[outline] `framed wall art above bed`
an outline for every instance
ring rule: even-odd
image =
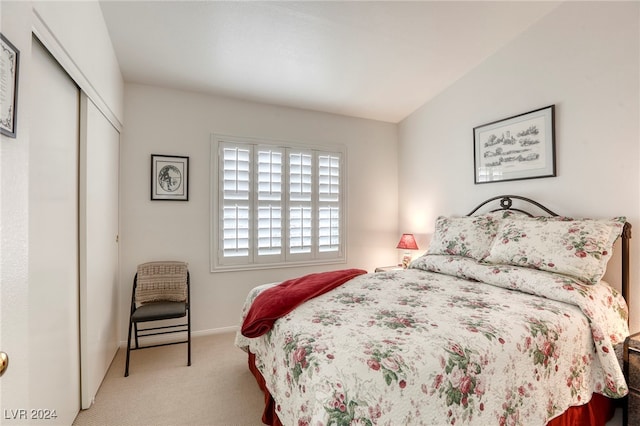
[[[473,129],[474,137],[474,180],[475,184],[548,177],[556,176],[555,147],[555,106],[551,105],[546,107],[478,126]]]
[[[281,283],[259,285],[248,294],[242,313],[243,325],[235,344],[249,354],[250,368],[267,396],[262,422],[273,425],[412,424],[498,425],[511,424],[556,426],[580,423],[603,426],[610,417],[615,404],[629,392],[617,352],[628,335],[628,306],[620,291],[602,279],[616,241],[622,236],[622,283],[615,286],[628,289],[628,241],[631,227],[624,218],[584,219],[561,217],[537,202],[515,196],[499,196],[488,201],[501,203],[498,208],[486,210],[485,202],[476,208],[472,216],[438,218],[429,250],[404,270],[370,273],[354,269],[312,274]],[[546,216],[530,216],[512,205],[514,199],[519,203],[534,203]]]

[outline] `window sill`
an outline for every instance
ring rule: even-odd
[[[262,264],[240,265],[219,266],[212,266],[210,272],[212,273],[235,272],[241,272],[259,270],[275,269],[290,268],[310,266],[325,265],[346,264],[346,259],[337,259],[333,260],[325,259],[314,261],[288,262],[286,263]]]

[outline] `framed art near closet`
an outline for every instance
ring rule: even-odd
[[[151,154],[151,200],[188,201],[188,183],[189,157],[166,155],[161,155]]]

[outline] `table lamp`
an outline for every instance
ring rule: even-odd
[[[409,234],[405,233],[402,236],[397,246],[398,249],[403,249],[405,250],[403,258],[402,263],[403,268],[407,268],[411,260],[411,254],[408,250],[417,250],[419,249],[413,234]]]

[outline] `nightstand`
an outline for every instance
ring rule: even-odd
[[[395,265],[391,266],[377,267],[375,270],[375,272],[383,272],[390,271],[401,270],[405,269],[401,266],[403,265]]]
[[[629,393],[626,400],[623,412],[623,426],[640,424],[640,333],[636,333],[626,338],[624,345],[624,373],[629,389]]]

